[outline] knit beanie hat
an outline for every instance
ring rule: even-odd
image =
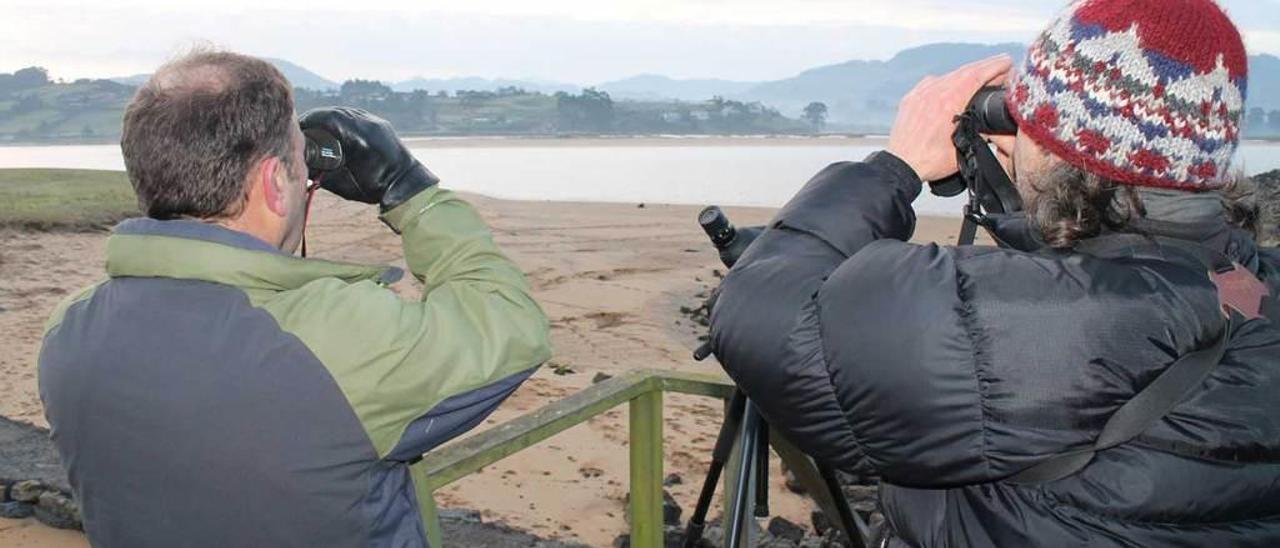
[[[1199,191],[1220,188],[1239,140],[1247,82],[1247,55],[1238,29],[1212,0],[1082,0],[1071,5],[1030,47],[1025,63],[1011,80],[1007,103],[1022,132],[1043,148],[1082,170],[1128,185]]]

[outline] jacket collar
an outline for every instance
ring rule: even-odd
[[[1198,193],[1142,188],[1138,192],[1148,213],[1145,217],[1131,221],[1131,225],[1138,233],[1190,241],[1214,248],[1224,247],[1232,231],[1226,220],[1225,211],[1218,193]],[[1035,232],[1023,212],[1010,214],[988,214],[988,229],[994,238],[1008,247],[1025,251],[1034,251],[1045,245]]]
[[[142,218],[127,220],[116,226],[107,244],[107,274],[112,277],[154,277],[199,280],[231,285],[247,289],[290,290],[322,278],[336,278],[349,282],[368,280],[386,284],[397,280],[404,274],[399,268],[300,258],[287,254],[248,234],[219,226],[190,220],[160,220]]]
[[[1158,189],[1139,189],[1139,194],[1147,211],[1146,217],[1131,221],[1130,226],[1138,234],[1168,238],[1196,243],[1223,254],[1256,273],[1259,267],[1257,246],[1250,235],[1229,225],[1220,195],[1213,192],[1195,193]],[[1047,249],[1023,212],[1011,214],[993,214],[988,216],[988,231],[1002,246],[1028,252],[1043,251]]]

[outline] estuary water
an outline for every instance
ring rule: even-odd
[[[410,139],[411,150],[451,188],[507,199],[563,201],[781,206],[816,172],[834,161],[861,159],[886,145],[880,138],[782,139],[644,139],[575,139],[571,140],[481,139]],[[0,146],[0,167],[43,167],[123,170],[123,162],[118,145],[73,145],[65,146]],[[1280,143],[1246,142],[1237,156],[1236,164],[1249,175],[1280,168]],[[925,191],[915,205],[920,214],[959,215],[962,198],[940,199]]]

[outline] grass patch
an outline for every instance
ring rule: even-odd
[[[125,218],[139,215],[135,196],[125,173],[116,171],[57,169],[0,169],[0,228],[36,230],[96,231],[105,229]]]

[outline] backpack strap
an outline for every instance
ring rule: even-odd
[[[1075,474],[1088,465],[1097,453],[1130,441],[1147,430],[1164,417],[1179,403],[1203,383],[1224,355],[1233,331],[1233,327],[1241,318],[1237,313],[1231,312],[1220,335],[1207,347],[1188,353],[1177,360],[1109,417],[1100,434],[1091,446],[1059,453],[1041,461],[1004,480],[1011,483],[1032,484],[1055,481]],[[1159,247],[1172,247],[1180,249],[1197,258],[1211,274],[1234,270],[1236,266],[1225,256],[1189,242],[1154,240],[1134,235],[1116,235],[1089,241],[1087,246],[1079,251],[1100,256],[1131,255],[1146,255],[1150,252],[1160,253]]]

